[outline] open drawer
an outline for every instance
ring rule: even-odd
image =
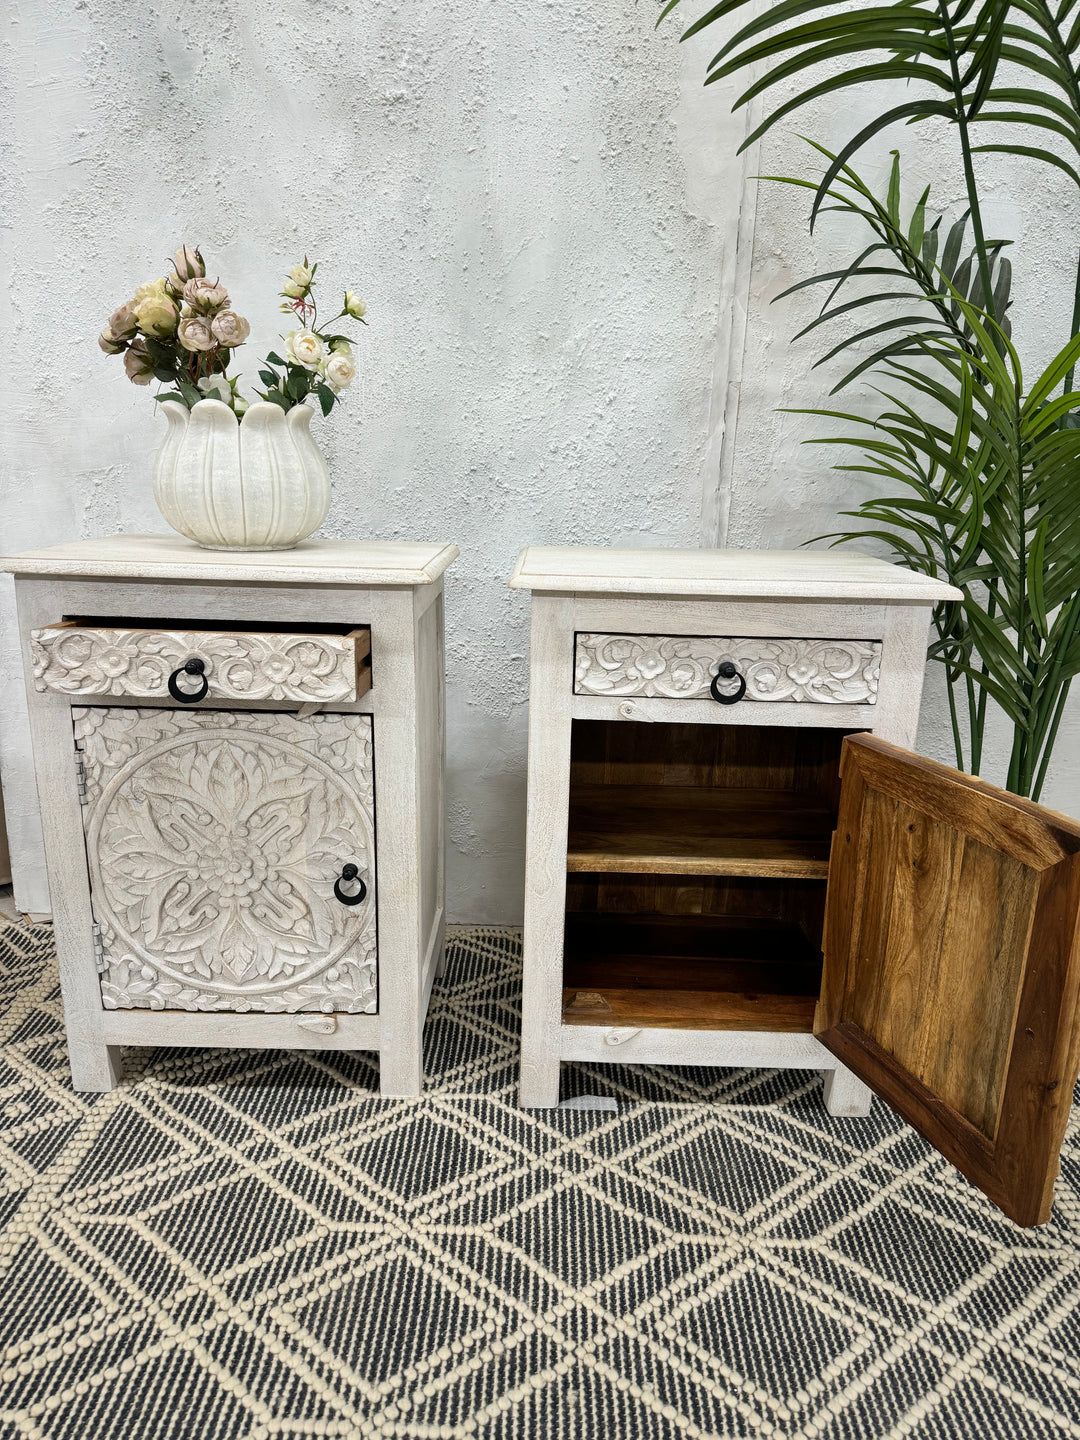
[[[204,700],[277,701],[305,703],[355,702],[371,688],[370,627],[327,624],[280,627],[267,622],[236,626],[187,621],[166,625],[110,617],[68,620],[31,631],[34,686],[39,691],[54,691],[73,696],[106,696],[194,703]]]

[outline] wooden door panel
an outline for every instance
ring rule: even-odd
[[[1078,1059],[1077,992],[1080,969],[1080,826],[1036,805],[866,735],[845,741],[840,815],[832,852],[825,932],[825,968],[815,1034],[1019,1223],[1039,1223],[1047,1217]]]

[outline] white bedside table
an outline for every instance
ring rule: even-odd
[[[210,552],[174,536],[148,535],[88,540],[20,554],[0,563],[14,574],[73,1083],[77,1090],[108,1090],[119,1078],[122,1045],[228,1046],[378,1051],[382,1094],[414,1097],[422,1088],[421,1032],[444,933],[444,687],[442,574],[459,552],[451,545],[315,540],[283,552]]]
[[[900,567],[850,552],[619,550],[581,547],[526,549],[509,583],[533,591],[521,1097],[526,1108],[558,1104],[560,1061],[815,1069],[825,1071],[824,1103],[833,1115],[866,1115],[874,1088],[1021,1224],[1046,1219],[1080,1051],[1080,824],[905,750],[915,742],[932,605],[960,592]]]

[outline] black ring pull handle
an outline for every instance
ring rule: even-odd
[[[746,679],[737,670],[733,662],[725,661],[719,664],[716,674],[711,681],[710,692],[713,699],[724,706],[734,704],[741,700],[746,691]],[[727,693],[720,691],[718,682],[722,679],[727,679],[738,678],[738,687],[733,693]]]
[[[356,864],[350,862],[343,865],[340,878],[334,883],[334,895],[339,902],[348,906],[354,906],[360,904],[367,896],[367,887],[364,881],[359,878],[359,871]],[[346,895],[341,887],[342,881],[349,882],[355,881],[359,888],[358,892],[354,895]]]
[[[204,699],[208,693],[209,683],[205,673],[205,663],[201,658],[193,657],[180,666],[169,676],[168,683],[169,694],[177,701],[186,704],[194,704]],[[181,689],[177,678],[184,674],[201,677],[201,687],[194,691]]]

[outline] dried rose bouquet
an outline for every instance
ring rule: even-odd
[[[250,403],[237,392],[238,378],[226,375],[234,351],[250,336],[250,323],[232,309],[228,293],[219,280],[208,280],[200,249],[183,244],[171,258],[171,274],[143,285],[112,314],[98,341],[105,354],[123,354],[126,373],[133,384],[148,385],[154,378],[170,388],[155,395],[156,401],[173,400],[190,408],[203,399],[220,399],[240,419]],[[346,317],[364,323],[365,305],[358,295],[346,289],[341,310],[320,328],[312,288],[318,265],[305,260],[293,267],[282,289],[282,310],[297,319],[301,326],[283,336],[285,356],[269,352],[258,375],[268,389],[255,394],[287,411],[315,395],[325,416],[356,375],[349,337],[327,331]]]

